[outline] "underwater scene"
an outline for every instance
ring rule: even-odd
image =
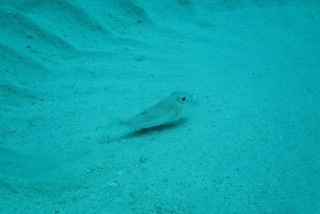
[[[320,2],[315,0],[96,0],[0,0],[0,214],[68,214],[73,213],[146,214],[320,214]]]

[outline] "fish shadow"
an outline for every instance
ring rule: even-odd
[[[187,120],[185,117],[174,122],[148,128],[145,128],[134,131],[123,136],[122,135],[122,139],[127,139],[136,138],[153,134],[154,133],[162,132],[174,129],[180,126],[181,126],[187,122]]]

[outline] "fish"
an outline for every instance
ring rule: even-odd
[[[123,120],[117,119],[112,120],[107,127],[107,132],[104,138],[106,142],[111,142],[124,139],[141,130],[148,130],[160,126],[169,124],[173,124],[181,119],[187,118],[191,114],[193,109],[198,103],[198,102],[194,95],[190,93],[177,91],[172,93],[168,96],[157,103],[146,109],[140,113],[136,115]]]
[[[186,92],[173,92],[172,94],[154,105],[150,107],[138,114],[125,120],[119,121],[119,125],[130,127],[138,129],[145,129],[166,124],[173,123],[179,119],[187,117],[191,112],[195,103],[195,99],[194,95]]]

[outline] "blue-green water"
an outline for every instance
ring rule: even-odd
[[[213,1],[187,0],[183,1],[99,0],[90,2],[81,0],[29,0],[0,1],[0,213],[222,213],[320,214],[319,140],[320,136],[320,4],[315,1]],[[185,91],[197,97],[198,105],[181,120],[160,126],[141,130],[119,124],[167,97],[174,91]],[[153,110],[157,120],[147,124],[157,124],[179,115],[180,107],[165,104]]]

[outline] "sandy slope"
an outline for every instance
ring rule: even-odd
[[[320,63],[320,5],[311,1],[208,1],[193,0],[165,1],[122,0],[118,1],[44,0],[10,0],[0,2],[0,89],[0,213],[7,213],[316,213],[320,213],[319,156]],[[195,93],[201,100],[201,107],[183,124],[128,135],[120,141],[105,143],[108,135],[118,134],[106,127],[111,118],[131,116],[163,98],[176,89]]]

